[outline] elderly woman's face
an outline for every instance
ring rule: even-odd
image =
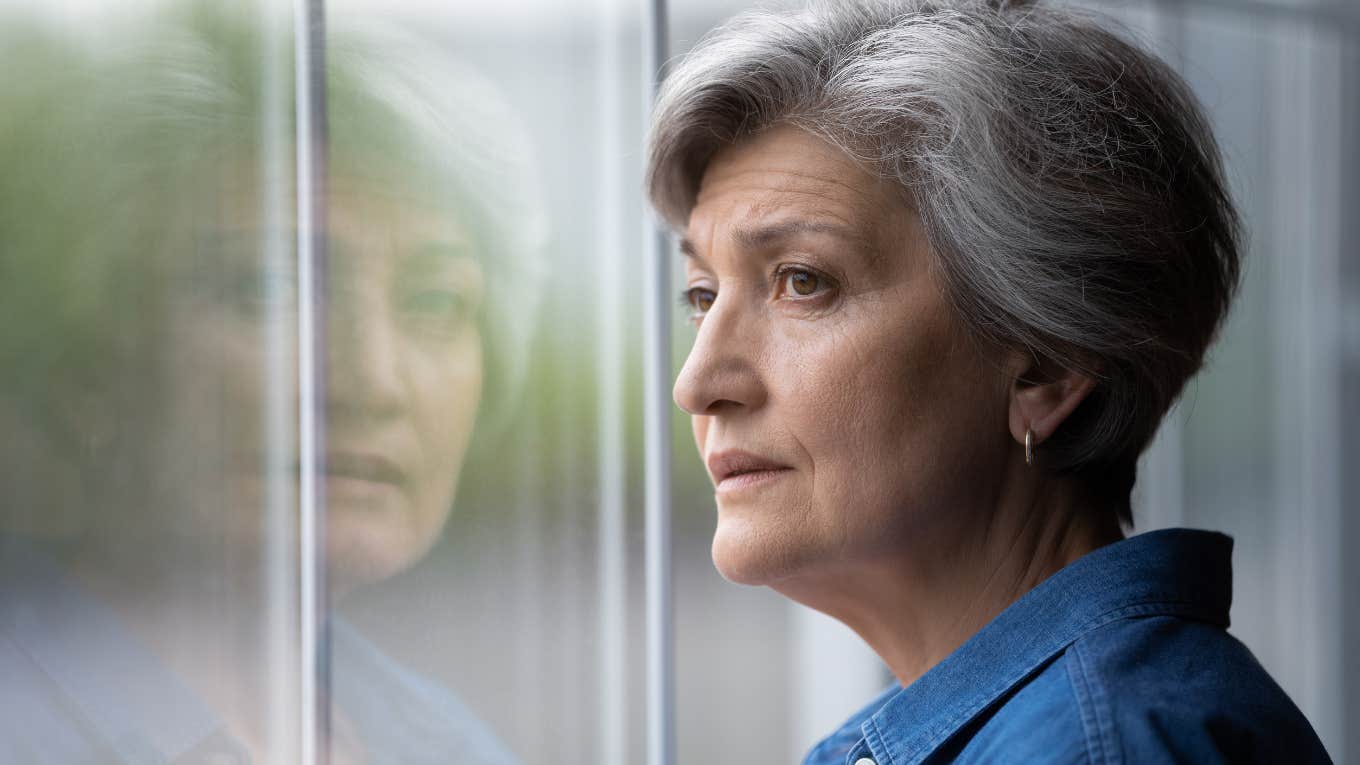
[[[935,523],[957,524],[993,487],[970,476],[999,474],[1008,448],[1006,376],[970,342],[946,303],[919,220],[894,187],[874,177],[828,143],[792,127],[775,127],[718,154],[706,170],[684,241],[688,296],[698,327],[696,341],[674,388],[676,402],[692,415],[696,443],[716,487],[718,523],[712,551],[719,571],[734,581],[771,584],[788,577],[910,553]]]
[[[430,547],[448,514],[474,421],[482,383],[481,337],[476,319],[483,275],[464,230],[445,209],[340,180],[333,187],[328,206],[329,289],[326,298],[325,475],[328,563],[339,587],[382,578],[414,562]],[[297,314],[291,256],[270,267],[259,254],[260,224],[254,195],[238,195],[195,234],[208,245],[199,257],[211,266],[189,271],[198,288],[178,291],[171,303],[173,332],[165,361],[170,383],[169,420],[156,461],[165,469],[178,468],[191,496],[168,496],[160,501],[188,534],[235,539],[250,549],[259,545],[269,444],[278,445],[279,434],[263,432],[270,411],[285,435],[291,431],[296,381],[292,351]],[[277,452],[274,470],[287,477],[297,474],[297,455]],[[270,334],[275,335],[275,379],[269,373]],[[269,402],[271,388],[285,396],[283,407]]]

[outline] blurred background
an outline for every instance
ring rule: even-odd
[[[392,762],[638,763],[644,761],[642,263],[652,222],[640,194],[649,71],[643,56],[644,5],[632,2],[341,0],[325,3],[324,85],[329,110],[300,144],[294,5],[280,0],[0,3],[0,480],[0,665],[6,668],[0,760],[41,763],[216,755],[293,763],[305,744],[297,730],[307,656],[297,622],[308,549],[326,561],[333,646],[319,657],[332,754]],[[1305,712],[1337,762],[1360,762],[1360,612],[1360,426],[1360,4],[1350,0],[1114,0],[1088,3],[1183,72],[1213,117],[1250,236],[1247,276],[1223,337],[1146,454],[1135,493],[1135,531],[1180,525],[1222,530],[1236,538],[1233,634],[1244,641]],[[884,667],[844,628],[769,591],[725,583],[709,563],[713,497],[681,413],[674,411],[673,478],[678,762],[796,763],[809,746],[891,681]],[[301,412],[321,413],[327,525],[313,540],[298,519],[308,465]],[[675,57],[748,2],[687,0],[665,18]],[[325,165],[327,181],[299,206],[299,155]],[[693,337],[677,303],[672,336],[677,370]],[[312,389],[297,384],[301,362],[320,358],[324,374]],[[300,238],[327,254],[324,271],[297,259]],[[316,279],[313,311],[296,299],[307,280]]]

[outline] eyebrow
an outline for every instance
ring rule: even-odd
[[[795,219],[750,227],[736,227],[732,232],[732,237],[745,249],[756,250],[767,249],[786,240],[808,233],[833,235],[849,240],[865,253],[871,252],[867,240],[853,228],[844,224],[821,221]],[[703,257],[698,252],[693,242],[685,236],[679,243],[679,251],[686,257],[702,261]]]

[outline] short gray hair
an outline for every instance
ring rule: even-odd
[[[658,101],[650,141],[647,187],[654,208],[674,226],[685,225],[708,163],[717,151],[775,124],[795,125],[829,141],[908,191],[931,243],[947,297],[974,337],[995,347],[1026,349],[1042,362],[1087,372],[1098,386],[1041,449],[1041,464],[1056,474],[1075,476],[1097,501],[1131,525],[1130,495],[1137,463],[1163,416],[1200,365],[1226,314],[1239,279],[1240,223],[1224,180],[1219,151],[1205,117],[1186,84],[1166,64],[1110,30],[1095,16],[1077,10],[1001,0],[864,0],[818,4],[797,13],[746,12],[710,34],[668,75]]]

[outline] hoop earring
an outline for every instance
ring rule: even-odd
[[[1025,435],[1025,458],[1027,466],[1033,466],[1033,443],[1034,435],[1032,429],[1027,427]]]

